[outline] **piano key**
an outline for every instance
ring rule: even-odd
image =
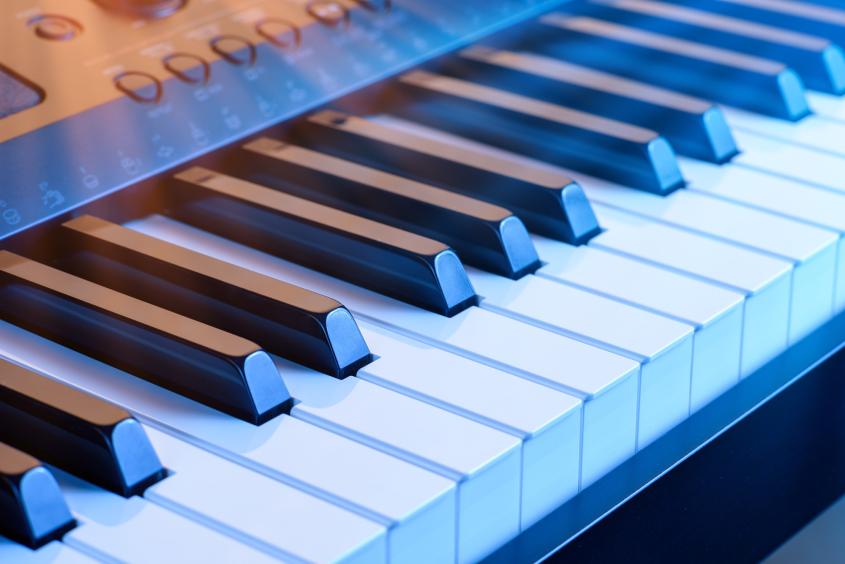
[[[299,401],[290,415],[380,450],[457,482],[458,508],[458,562],[473,562],[495,549],[502,539],[513,538],[520,530],[521,499],[524,494],[533,499],[542,494],[533,482],[525,481],[521,471],[523,455],[519,438],[382,387],[353,377],[340,382],[304,368],[282,363],[286,383]]]
[[[699,406],[739,379],[741,343],[743,319],[742,294],[727,288],[717,288],[681,275],[649,267],[637,261],[607,255],[599,250],[597,254],[575,252],[569,245],[557,245],[541,236],[534,241],[546,266],[537,273],[604,295],[671,317],[695,327],[694,348],[694,362],[691,404]],[[506,169],[525,170],[527,174],[542,175],[551,183],[567,176],[561,169],[453,135],[391,117],[379,117],[379,122],[403,131],[409,131],[426,140],[442,143],[445,151],[452,147],[476,158],[487,159]],[[747,343],[750,351],[766,348],[764,343]],[[721,353],[703,353],[712,346]],[[627,284],[626,277],[640,281],[636,284]],[[688,296],[696,296],[692,303]],[[583,262],[585,269],[577,268]]]
[[[164,477],[165,471],[138,422],[125,411],[109,403],[49,379],[25,368],[0,358],[0,440],[57,467],[64,469],[123,496],[136,495]]]
[[[845,11],[831,6],[821,6],[805,1],[798,2],[789,0],[693,0],[696,8],[756,22],[825,37],[841,45],[845,36]]]
[[[504,148],[545,158],[558,164],[611,179],[630,178],[633,186],[653,192],[667,193],[684,185],[672,149],[665,139],[650,130],[556,105],[458,78],[421,71],[413,71],[398,78],[408,99],[390,111],[457,134],[466,134]]]
[[[599,13],[603,18],[627,25],[751,55],[757,55],[782,62],[795,70],[809,88],[837,94],[845,92],[845,59],[840,48],[824,38],[737,18],[709,13],[705,11],[651,0],[592,0],[593,6],[600,5]]]
[[[455,314],[475,303],[476,298],[457,256],[443,243],[236,178],[196,167],[176,175],[174,187],[187,200],[173,212],[176,217],[231,239],[258,246],[264,251],[301,263],[351,282],[448,316]]]
[[[523,484],[521,502],[521,529],[526,528],[575,495],[579,488],[581,420],[581,402],[574,397],[468,359],[402,336],[364,321],[361,325],[363,334],[377,355],[377,360],[358,371],[357,377],[383,386],[519,437],[522,442],[522,464]]]
[[[800,223],[778,216],[691,191],[678,192],[670,197],[652,199],[650,195],[602,182],[583,187],[589,199],[670,225],[713,237],[792,262],[794,266],[792,304],[789,337],[791,343],[801,339],[831,316],[833,309],[838,236],[831,231]]]
[[[745,295],[741,376],[746,376],[783,351],[787,346],[790,312],[792,263],[757,253],[734,245],[647,220],[597,204],[596,210],[606,230],[595,241],[593,246],[614,251],[700,278],[732,289]]]
[[[702,405],[739,379],[743,341],[743,297],[740,293],[627,257],[592,247],[573,247],[536,236],[535,243],[545,265],[537,274],[545,277],[619,300],[664,315],[695,327],[690,405],[694,408]]]
[[[481,157],[415,134],[411,131],[389,126],[376,121],[329,110],[310,115],[296,130],[296,137],[304,140],[309,146],[375,167],[412,178],[502,206],[513,211],[531,231],[574,244],[581,244],[597,233],[600,229],[577,183],[556,177],[550,180],[541,174],[529,174],[519,169],[501,167],[497,161]]]
[[[548,44],[531,43],[531,50],[606,72],[695,96],[741,107],[748,110],[789,120],[798,120],[809,113],[802,82],[796,73],[779,62],[634,28],[594,18],[552,12],[539,20],[559,32]]]
[[[52,474],[33,457],[5,443],[0,442],[0,534],[31,548],[38,548],[61,536],[76,525]],[[0,556],[4,553],[0,547]],[[4,426],[9,423],[3,421]]]
[[[518,278],[538,267],[538,260],[525,227],[509,210],[495,205],[300,146],[261,137],[245,145],[243,165],[253,172],[253,178],[290,194],[308,199],[443,242],[456,250],[464,262],[512,278]]]
[[[231,462],[156,429],[148,429],[151,440],[172,473],[167,479],[147,490],[143,496],[156,504],[260,550],[283,561],[308,562],[385,562],[387,554],[386,529],[382,526],[301,491],[296,488]]]
[[[251,342],[236,336],[7,251],[0,251],[0,296],[0,310],[4,319],[98,359],[256,424],[267,420],[289,408],[291,399],[268,355]]]
[[[643,448],[686,418],[690,410],[693,333],[692,326],[580,289],[568,286],[543,278],[529,276],[517,281],[509,281],[470,269],[470,276],[482,299],[480,306],[611,351],[641,363],[639,393],[638,448]],[[705,380],[710,376],[702,374],[694,378]]]
[[[637,391],[639,364],[634,361],[571,339],[476,307],[470,308],[451,318],[446,318],[286,262],[159,216],[133,222],[131,226],[146,233],[184,244],[222,259],[338,297],[357,315],[414,338],[578,397],[585,402],[582,456],[582,487],[589,485],[634,453],[636,440]]]
[[[556,59],[523,51],[504,51],[481,46],[474,46],[461,52],[462,57],[485,64],[491,69],[507,69],[517,74],[506,76],[517,80],[505,81],[512,89],[529,90],[532,96],[551,102],[657,131],[666,138],[679,153],[717,163],[728,161],[739,152],[720,109],[709,102],[683,94]]]
[[[57,478],[71,508],[81,525],[66,535],[62,542],[98,561],[151,563],[158,562],[173,562],[196,563],[218,561],[269,564],[277,560],[249,546],[221,534],[194,521],[151,503],[140,497],[122,498],[57,470]]]
[[[261,344],[264,349],[337,377],[346,377],[371,360],[371,355],[350,313],[335,300],[278,280],[272,279],[92,216],[83,216],[65,223],[63,242],[75,251],[72,257],[63,261],[63,266],[81,276],[175,312],[244,337]]]
[[[683,161],[682,165],[697,179],[693,188],[722,198],[772,212],[837,232],[840,236],[837,255],[836,294],[834,305],[835,313],[845,309],[845,213],[845,195],[819,188],[813,185],[740,165],[728,168],[713,167],[698,161]]]
[[[97,561],[72,548],[61,542],[54,541],[36,550],[31,549],[8,539],[0,535],[0,562],[12,562],[18,564],[95,564]]]
[[[845,132],[845,124],[835,119],[831,119],[821,116],[813,116],[799,123],[786,122],[751,114],[727,107],[725,113],[738,138],[744,133],[750,133],[796,145],[804,146],[822,152],[833,153],[845,157],[845,144],[842,140],[842,136]]]
[[[454,559],[456,547],[456,495],[454,482],[399,459],[284,414],[258,427],[136,378],[4,322],[0,322],[0,355],[20,362],[76,388],[104,397],[137,415],[141,420],[194,445],[354,513],[387,528],[389,559],[399,561],[419,559],[433,561]]]

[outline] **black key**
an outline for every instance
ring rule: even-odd
[[[194,320],[7,251],[0,251],[0,315],[3,319],[161,386],[250,422],[258,424],[290,408],[292,400],[270,357],[252,342]]]
[[[170,213],[178,218],[228,238],[372,290],[445,315],[451,316],[477,303],[477,298],[457,254],[443,243],[260,185],[195,166],[175,176],[171,194],[177,199]]]
[[[350,312],[335,300],[285,282],[231,264],[92,216],[83,216],[65,223],[63,238],[76,251],[62,265],[71,271],[103,285],[249,339],[259,344],[266,350],[315,369],[341,378],[349,375],[371,360],[371,354]]]
[[[512,161],[497,159],[494,155],[426,137],[398,128],[385,126],[373,121],[332,111],[324,111],[308,117],[297,127],[295,134],[308,144],[326,152],[493,203],[511,209],[531,231],[573,244],[582,244],[600,232],[597,220],[589,203],[579,185],[566,176],[528,165],[518,167]]]
[[[464,262],[510,278],[518,278],[539,268],[539,259],[524,225],[507,209],[388,172],[299,146],[263,137],[244,146],[247,157],[241,161],[250,170],[252,179],[289,193],[446,243],[456,250]]]
[[[553,104],[518,94],[448,76],[421,71],[414,71],[399,77],[407,98],[392,111],[458,135],[474,139],[508,150],[549,161],[559,165],[658,194],[666,194],[684,185],[674,152],[668,142],[653,131]]]
[[[106,489],[127,497],[140,494],[148,487],[163,478],[166,474],[142,427],[129,413],[105,401],[7,361],[0,359],[0,440],[26,452],[50,464]]]
[[[813,89],[840,95],[845,89],[845,58],[840,48],[829,40],[822,37],[797,32],[791,29],[777,27],[654,0],[593,0],[594,4],[604,5],[600,13],[602,18],[667,35],[690,40],[750,55],[759,56],[785,63],[797,72],[807,86]]]
[[[50,472],[34,458],[0,441],[0,534],[10,539],[34,549],[59,538],[75,527],[76,523],[69,510],[56,481]]]
[[[724,163],[739,153],[729,127],[720,109],[711,103],[697,98],[559,60],[526,52],[503,51],[480,46],[461,51],[465,72],[471,72],[473,80],[511,90],[553,103],[654,130],[666,138],[678,152],[687,156],[716,163]]]
[[[771,116],[796,121],[809,114],[809,109],[801,80],[795,72],[779,62],[619,24],[595,18],[558,13],[552,13],[540,19],[552,33],[538,33],[530,42],[530,50],[595,69]]]
[[[800,1],[788,0],[686,0],[685,3],[698,9],[743,19],[747,21],[769,25],[826,38],[841,46],[845,45],[845,7],[840,0],[804,0]]]

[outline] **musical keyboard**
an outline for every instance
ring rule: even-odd
[[[720,440],[797,389],[838,370],[845,334],[845,102],[845,11],[824,0],[471,0],[233,0],[57,3],[13,0],[0,25],[0,562],[458,562],[534,560],[578,551],[643,499]],[[736,553],[742,561],[764,556],[795,531],[784,529]],[[679,551],[654,554],[616,546],[593,555],[625,554],[637,561],[677,561]],[[840,479],[819,490],[818,505],[845,493]],[[817,448],[835,457],[842,447],[827,443]]]

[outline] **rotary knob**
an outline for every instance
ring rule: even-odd
[[[156,19],[166,17],[183,8],[188,0],[93,0],[105,9],[118,13],[128,17],[147,19]]]

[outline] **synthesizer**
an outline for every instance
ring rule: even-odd
[[[7,0],[0,8],[0,562],[514,562],[556,557],[573,561],[757,561],[845,492],[843,345],[845,336],[845,7],[832,0]]]

